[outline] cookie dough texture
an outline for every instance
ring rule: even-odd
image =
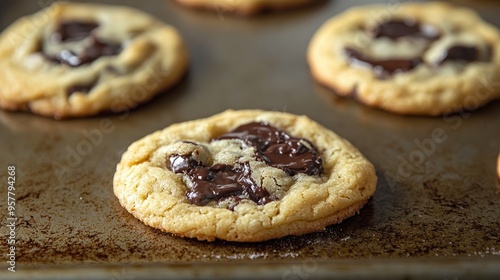
[[[314,2],[314,0],[175,0],[180,4],[194,8],[211,9],[219,13],[229,12],[230,13],[249,16],[258,14],[267,11],[280,11],[300,7]]]
[[[317,30],[310,43],[307,56],[313,77],[320,83],[332,89],[341,96],[352,96],[362,103],[396,113],[403,114],[438,116],[462,110],[473,110],[500,96],[500,87],[494,86],[500,75],[500,35],[495,27],[486,23],[471,10],[439,2],[431,3],[410,3],[390,5],[372,5],[351,8],[343,13],[328,20]],[[410,71],[394,74],[382,80],[369,67],[358,67],[350,64],[344,52],[344,47],[353,47],[364,51],[371,50],[377,52],[376,46],[368,32],[369,28],[388,20],[410,18],[424,24],[430,24],[439,30],[440,37],[428,45],[422,58],[425,61]],[[428,61],[435,59],[452,44],[462,44],[473,44],[479,49],[484,51],[488,43],[491,47],[491,62],[472,62],[467,64],[450,62],[437,66]],[[412,43],[391,47],[385,46],[380,53],[380,57],[403,54],[411,50],[418,51],[418,44]]]
[[[147,101],[160,92],[170,88],[179,81],[187,69],[188,57],[183,41],[175,29],[138,10],[126,7],[95,4],[64,3],[53,5],[34,14],[19,19],[9,26],[0,36],[0,107],[11,110],[25,110],[59,119],[63,118],[91,116],[106,111],[117,112],[127,110]],[[102,56],[90,63],[74,67],[51,61],[43,54],[43,50],[49,51],[55,47],[51,41],[51,35],[60,23],[66,21],[92,22],[98,24],[98,28],[93,32],[100,40],[121,44],[121,50],[118,55]],[[76,87],[90,87],[89,92],[79,91],[69,94],[68,89]]]
[[[373,165],[364,158],[357,149],[348,142],[305,116],[298,116],[286,113],[252,110],[233,111],[229,110],[211,117],[175,124],[147,136],[133,143],[123,155],[114,177],[114,192],[122,206],[137,218],[146,224],[178,236],[210,241],[217,239],[242,242],[257,242],[292,235],[298,235],[323,230],[326,226],[337,223],[355,214],[374,193],[377,180]],[[311,141],[323,160],[323,174],[319,176],[310,176],[300,173],[284,179],[285,173],[277,168],[267,167],[275,171],[262,169],[252,164],[254,180],[265,186],[268,191],[281,199],[262,205],[258,205],[250,200],[240,202],[233,211],[216,205],[198,206],[188,203],[186,196],[187,186],[181,174],[175,174],[165,167],[168,154],[192,152],[196,159],[212,163],[232,164],[239,156],[232,156],[230,152],[235,140],[219,141],[214,147],[210,147],[211,155],[205,155],[205,151],[192,146],[186,141],[209,144],[210,140],[230,131],[239,126],[254,121],[267,122],[295,137],[305,138]],[[241,158],[249,156],[247,151],[242,153]]]

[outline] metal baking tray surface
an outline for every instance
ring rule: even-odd
[[[214,11],[196,11],[184,8],[173,1],[148,1],[116,0],[99,2],[137,7],[176,27],[185,39],[191,56],[190,72],[177,87],[130,112],[89,118],[58,121],[29,114],[0,111],[1,175],[2,202],[0,206],[2,267],[0,278],[19,279],[36,278],[57,279],[76,278],[133,279],[173,277],[182,278],[204,277],[296,279],[334,278],[406,278],[445,279],[486,278],[500,275],[500,198],[495,169],[500,143],[500,102],[496,101],[477,111],[441,118],[399,116],[364,106],[352,100],[338,97],[312,80],[306,61],[306,49],[313,34],[325,20],[349,7],[375,1],[321,1],[310,7],[283,13],[272,13],[248,19]],[[203,242],[175,237],[144,225],[120,206],[112,191],[113,174],[122,154],[131,143],[148,134],[174,123],[210,116],[226,109],[257,109],[274,110],[307,115],[351,142],[375,165],[379,179],[376,194],[358,214],[321,232],[258,243]],[[10,165],[16,168],[16,273],[8,272],[7,172]],[[23,1],[2,2],[0,22],[2,29],[21,16],[33,13],[55,1]],[[488,21],[500,27],[500,1],[453,1],[476,10]],[[439,141],[432,140],[436,133],[442,136]]]

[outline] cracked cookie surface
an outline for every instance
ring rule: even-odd
[[[395,113],[404,114],[437,116],[464,110],[473,110],[499,97],[500,91],[498,78],[500,74],[500,35],[497,28],[485,22],[472,10],[434,1],[434,3],[409,3],[393,5],[372,5],[352,8],[326,21],[313,36],[308,49],[308,60],[313,77],[342,96],[351,96],[363,103]]]
[[[122,206],[137,218],[146,224],[178,236],[211,241],[218,239],[242,242],[257,242],[292,235],[299,235],[320,230],[355,214],[374,193],[377,179],[372,165],[351,144],[307,117],[284,113],[254,110],[233,111],[229,110],[211,117],[175,124],[147,136],[133,143],[123,155],[114,177],[114,192]]]
[[[59,119],[63,118],[91,116],[104,112],[120,112],[133,108],[174,85],[179,81],[187,70],[188,62],[187,52],[181,38],[175,29],[138,10],[126,7],[95,4],[62,3],[53,5],[34,14],[19,19],[4,30],[0,38],[0,107],[10,110],[24,110]]]

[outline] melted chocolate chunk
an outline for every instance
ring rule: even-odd
[[[51,39],[56,42],[76,41],[81,40],[89,36],[93,30],[97,28],[99,25],[95,23],[91,22],[67,21],[69,22],[61,22],[56,29],[52,35]]]
[[[355,64],[367,65],[373,68],[373,70],[377,75],[379,77],[384,77],[388,74],[393,74],[397,72],[403,72],[408,71],[414,68],[421,63],[421,58],[407,59],[374,59],[369,57],[365,55],[359,51],[353,48],[346,47],[344,51],[350,62],[350,63]]]
[[[234,206],[242,199],[249,199],[261,206],[274,200],[266,189],[260,186],[252,179],[250,166],[248,162],[233,166],[222,164],[216,164],[212,166],[206,166],[200,161],[195,160],[189,155],[179,155],[175,154],[168,157],[166,163],[167,167],[175,173],[181,173],[189,177],[192,184],[191,188],[185,193],[189,202],[196,205],[205,205],[213,200],[229,200],[230,204],[229,209],[233,210]],[[239,139],[256,148],[255,157],[269,165],[282,169],[290,175],[294,175],[298,173],[304,173],[310,175],[319,175],[322,171],[322,160],[311,143],[304,139],[295,138],[276,128],[264,122],[253,122],[241,126],[232,131],[211,141],[227,139]]]
[[[415,38],[423,38],[430,41],[438,39],[440,35],[437,29],[430,25],[425,25],[411,19],[395,19],[384,22],[371,30],[372,36],[376,38],[386,37],[394,40],[402,38],[408,39]],[[365,66],[372,68],[378,78],[385,78],[392,74],[399,72],[403,72],[411,70],[423,62],[421,57],[409,58],[402,58],[380,59],[369,57],[358,50],[347,46],[344,51],[350,62],[350,63]]]
[[[90,63],[103,56],[111,56],[119,54],[122,45],[105,42],[95,36],[92,31],[100,26],[98,24],[91,22],[68,21],[66,22],[61,22],[51,36],[51,40],[56,43],[61,43],[71,41],[78,41],[91,36],[90,44],[85,46],[82,50],[77,53],[71,50],[65,49],[53,56],[45,55],[50,61],[75,67],[89,63]],[[88,44],[86,40],[84,44]]]
[[[288,174],[292,176],[298,173],[304,173],[310,175],[319,175],[322,171],[322,160],[317,154],[316,150],[310,142],[304,139],[295,138],[276,128],[264,122],[253,122],[241,126],[228,133],[221,136],[214,140],[231,139],[240,139],[249,145],[256,148],[256,158],[263,161],[268,165],[282,169]]]
[[[223,164],[216,164],[210,167],[204,166],[201,162],[194,160],[189,156],[173,155],[167,159],[167,167],[175,173],[182,173],[188,176],[192,183],[191,189],[186,192],[187,199],[192,204],[203,206],[212,200],[233,199],[237,204],[242,198],[250,199],[260,205],[262,205],[272,201],[269,192],[265,189],[258,186],[251,176],[251,170],[249,164],[245,163],[241,165],[232,166]]]
[[[471,62],[480,60],[480,55],[479,51],[476,47],[472,46],[468,46],[458,45],[457,46],[453,46],[449,48],[438,63],[439,64],[441,64],[447,61],[458,61]]]
[[[48,57],[51,61],[56,62],[74,67],[90,63],[103,56],[111,56],[119,54],[121,50],[121,46],[117,44],[108,43],[104,42],[97,38],[92,37],[92,44],[89,46],[84,48],[81,53],[77,54],[73,52],[68,50],[64,50],[60,51],[57,55],[52,57]]]
[[[121,50],[121,45],[112,43],[104,42],[94,37],[92,46],[86,48],[81,57],[81,64],[89,63],[97,59],[102,56],[111,56],[119,54]]]
[[[175,173],[186,173],[190,170],[194,169],[195,167],[202,166],[202,163],[193,159],[188,155],[187,156],[177,155],[173,155],[168,158],[167,163],[167,167]]]
[[[439,33],[436,28],[429,25],[423,25],[414,20],[408,19],[403,20],[393,19],[394,20],[387,21],[375,27],[372,31],[372,33],[375,38],[386,37],[393,39],[397,39],[403,37],[409,36],[414,37],[425,38],[430,40],[434,40],[439,37]]]

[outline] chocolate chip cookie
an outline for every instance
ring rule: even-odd
[[[32,15],[21,18],[4,30],[0,37],[0,107],[11,110],[27,110],[42,115],[57,118],[92,116],[105,111],[119,112],[135,107],[177,83],[186,71],[188,64],[187,53],[181,38],[175,29],[140,11],[126,7],[89,4],[65,3],[53,5]]]
[[[133,143],[123,155],[114,177],[114,192],[124,208],[146,224],[178,236],[210,241],[217,239],[242,242],[257,242],[292,235],[299,235],[320,230],[355,214],[374,193],[377,179],[373,165],[365,159],[355,147],[329,130],[308,118],[285,113],[255,110],[229,111],[211,117],[172,125]]]
[[[218,13],[229,13],[248,16],[255,15],[267,11],[277,11],[300,7],[314,2],[314,0],[175,0],[179,3],[194,8],[199,8],[208,10],[212,10]]]
[[[390,5],[377,5],[352,8],[324,23],[312,38],[308,50],[308,60],[312,74],[316,80],[344,96],[352,96],[362,103],[396,113],[437,116],[463,110],[473,110],[500,96],[500,90],[498,78],[500,74],[500,35],[497,29],[480,18],[472,10],[443,3],[413,3]]]

